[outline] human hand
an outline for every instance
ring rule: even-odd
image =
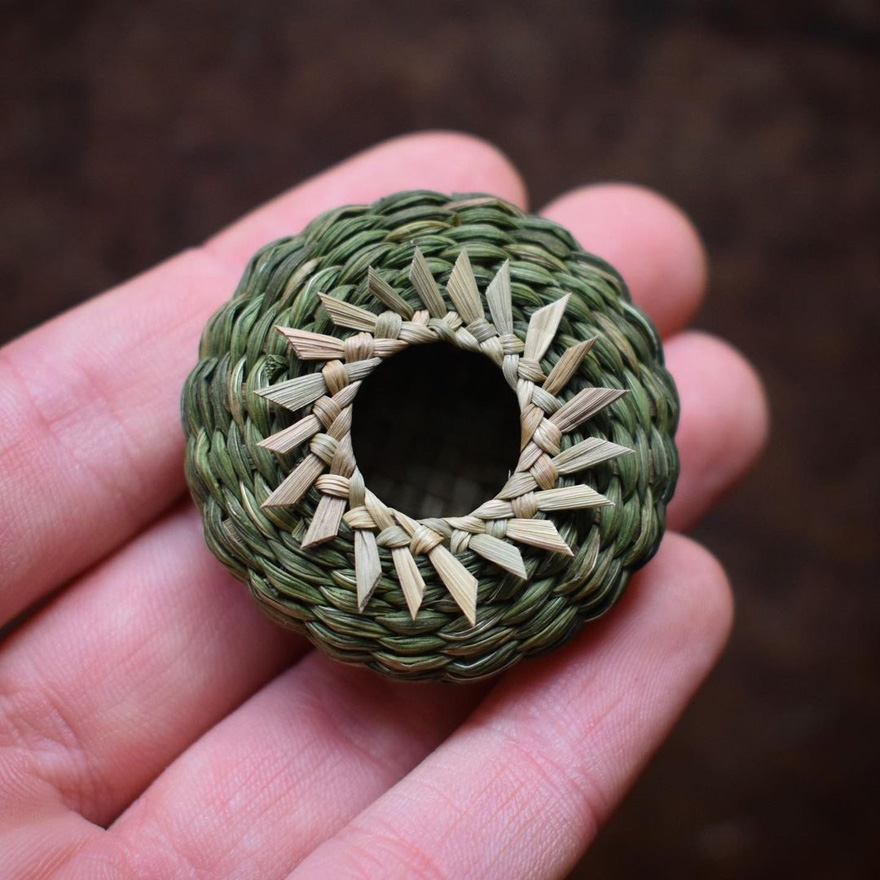
[[[178,399],[205,321],[230,294],[253,250],[300,227],[322,210],[408,188],[493,192],[523,206],[525,196],[518,175],[494,148],[462,135],[422,134],[385,143],[295,188],[214,238],[0,348],[0,626],[30,608],[34,612],[0,644],[0,873],[3,877],[116,878],[547,878],[565,876],[676,719],[723,646],[731,621],[731,597],[723,571],[704,548],[671,531],[655,559],[635,576],[619,606],[555,654],[520,665],[492,686],[406,685],[335,663],[263,618],[243,589],[204,548],[198,513],[185,501]],[[683,330],[701,301],[705,282],[704,252],[688,221],[662,198],[637,188],[611,184],[570,191],[542,212],[568,227],[584,246],[616,265],[665,338],[666,359],[681,392],[681,480],[668,517],[672,529],[690,526],[749,467],[766,437],[767,413],[759,380],[737,352],[706,334]]]

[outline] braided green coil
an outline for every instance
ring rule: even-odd
[[[468,681],[495,675],[519,660],[563,644],[587,621],[601,616],[619,598],[631,574],[655,554],[665,528],[665,512],[679,472],[674,437],[679,411],[676,389],[664,365],[659,337],[649,319],[631,303],[624,281],[610,265],[584,251],[564,228],[489,195],[445,195],[418,190],[395,194],[370,205],[344,206],[319,216],[300,234],[268,244],[252,258],[232,299],[211,318],[202,336],[199,362],[183,388],[182,413],[187,442],[186,479],[202,515],[206,542],[221,563],[248,586],[263,611],[276,622],[303,633],[331,657],[400,678]],[[596,341],[559,397],[563,403],[585,388],[600,386],[628,391],[564,437],[563,449],[591,436],[633,449],[634,453],[596,465],[580,479],[613,502],[608,506],[548,514],[573,556],[525,548],[527,581],[505,572],[468,549],[455,556],[479,581],[476,623],[472,627],[424,556],[416,557],[425,586],[423,604],[414,618],[409,614],[387,547],[380,548],[382,574],[369,602],[359,611],[355,591],[354,530],[343,522],[334,540],[304,550],[303,537],[320,499],[314,486],[293,508],[261,506],[303,457],[302,450],[279,455],[257,444],[297,421],[298,416],[260,396],[268,386],[318,370],[320,365],[294,357],[276,327],[296,328],[342,338],[346,335],[333,325],[318,297],[323,293],[376,313],[385,309],[367,289],[370,266],[414,309],[423,308],[407,273],[417,245],[442,289],[464,247],[481,292],[509,260],[514,332],[522,339],[534,311],[571,294],[557,333],[540,364],[547,374],[571,345],[596,337]],[[558,486],[573,485],[573,479],[561,476]]]

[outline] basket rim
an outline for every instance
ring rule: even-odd
[[[413,556],[424,554],[471,625],[475,624],[478,581],[456,557],[468,548],[496,566],[524,580],[528,576],[517,543],[568,556],[574,553],[544,513],[610,505],[614,502],[583,482],[559,486],[560,481],[634,450],[604,439],[588,437],[563,450],[562,437],[628,392],[624,389],[587,386],[565,401],[560,396],[599,337],[577,341],[567,347],[546,375],[540,363],[555,337],[571,294],[566,294],[533,312],[525,333],[514,326],[509,261],[505,261],[481,293],[465,246],[461,248],[445,287],[445,298],[421,250],[415,245],[408,275],[422,308],[417,310],[372,267],[368,268],[368,286],[376,312],[332,296],[333,290],[319,294],[320,303],[335,327],[348,332],[337,337],[277,324],[276,329],[287,341],[290,354],[304,362],[324,362],[320,370],[259,388],[255,393],[288,410],[305,412],[298,422],[263,439],[258,445],[281,456],[309,444],[299,461],[261,505],[265,508],[296,506],[313,485],[321,495],[302,542],[304,550],[334,539],[344,521],[355,533],[355,574],[358,609],[363,612],[382,574],[378,547],[389,548],[410,615],[415,619],[426,589]],[[367,487],[356,461],[351,438],[352,404],[362,382],[386,359],[411,346],[441,342],[484,354],[501,369],[506,381],[516,395],[520,412],[520,458],[511,476],[498,493],[467,515],[415,519],[385,503]]]

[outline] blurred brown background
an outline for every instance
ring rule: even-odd
[[[867,0],[562,3],[377,3],[289,2],[83,3],[3,2],[0,35],[2,175],[0,206],[0,339],[7,338],[209,234],[261,200],[378,139],[421,127],[447,127],[473,131],[496,142],[521,166],[536,206],[567,187],[602,178],[630,179],[655,187],[682,204],[704,233],[713,261],[710,300],[698,324],[732,340],[757,362],[767,381],[774,411],[774,440],[758,471],[697,532],[728,566],[740,603],[735,634],[720,666],[577,874],[634,879],[648,876],[849,878],[876,876],[880,762],[880,600],[877,539],[880,289],[880,6]]]

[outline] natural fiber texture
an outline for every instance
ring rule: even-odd
[[[203,335],[200,361],[183,391],[188,482],[204,517],[206,541],[221,561],[248,585],[263,609],[276,620],[303,632],[332,656],[401,677],[467,680],[495,674],[520,658],[556,646],[615,602],[632,572],[654,555],[679,467],[673,438],[679,406],[654,327],[630,302],[624,284],[613,268],[583,251],[564,229],[490,196],[408,192],[369,205],[342,207],[314,220],[302,234],[273,243],[254,256],[232,300],[211,319]],[[382,361],[410,345],[441,342],[484,353],[499,367],[520,407],[521,457],[505,487],[467,516],[417,520],[373,494],[358,469],[351,438],[358,389]],[[430,376],[421,398],[387,401],[401,417],[430,405]]]

